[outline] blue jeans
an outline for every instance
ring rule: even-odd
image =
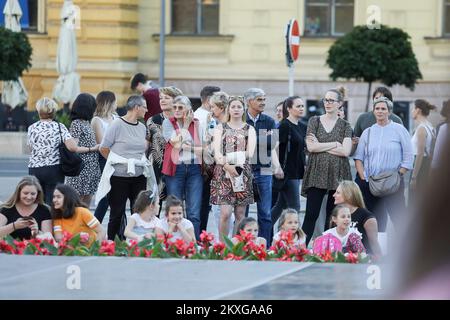
[[[272,175],[261,175],[260,170],[254,170],[253,175],[259,190],[260,196],[260,200],[257,204],[257,213],[259,229],[259,236],[265,238],[268,245],[271,241],[272,227],[271,211],[272,199]]]
[[[178,164],[176,170],[175,176],[164,176],[167,188],[167,194],[175,196],[182,200],[186,200],[186,209],[187,219],[193,223],[196,238],[199,239],[200,231],[200,213],[202,200],[203,180],[201,173],[201,166],[197,164]]]
[[[284,209],[291,208],[295,209],[298,213],[300,210],[300,191],[299,193],[300,179],[287,179],[283,188],[283,189],[279,191],[277,200],[275,205],[271,211],[272,223],[272,227],[274,225],[281,215],[281,214]]]

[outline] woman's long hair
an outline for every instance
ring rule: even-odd
[[[0,208],[10,208],[15,207],[16,203],[20,202],[20,194],[22,190],[25,186],[35,186],[38,192],[35,203],[42,204],[40,205],[45,205],[44,200],[43,190],[38,180],[35,176],[25,176],[25,177],[21,179],[17,185],[15,190],[14,192],[8,200],[4,203],[0,205]]]
[[[114,107],[116,100],[116,98],[114,93],[110,91],[102,91],[97,95],[96,100],[96,108],[94,114],[94,116],[96,116],[100,118],[107,118],[111,117],[115,110],[114,111]]]
[[[347,180],[345,180],[340,182],[339,186],[342,192],[342,195],[346,203],[359,208],[366,208],[362,193],[358,185],[353,181]]]
[[[78,192],[72,187],[68,185],[62,184],[58,184],[55,189],[62,193],[64,197],[63,201],[63,205],[61,209],[55,209],[53,203],[51,209],[52,219],[65,219],[70,218],[74,215],[76,207],[87,207],[80,199]]]

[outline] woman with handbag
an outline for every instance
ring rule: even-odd
[[[245,122],[244,102],[242,97],[231,96],[229,100],[227,110],[227,121],[217,126],[214,134],[213,141],[214,155],[216,162],[214,170],[213,178],[211,182],[211,203],[221,206],[220,220],[219,225],[219,232],[221,239],[229,234],[229,222],[233,208],[234,209],[235,221],[235,229],[244,217],[246,208],[250,204],[254,202],[254,197],[252,183],[253,177],[249,160],[253,155],[256,145],[256,130]]]
[[[412,169],[414,160],[410,134],[405,127],[390,120],[389,116],[393,108],[393,103],[387,98],[381,97],[375,99],[373,103],[373,111],[378,122],[365,130],[360,138],[358,146],[354,156],[357,173],[355,181],[359,186],[362,192],[368,210],[373,212],[378,222],[378,227],[380,232],[386,232],[387,218],[388,211],[394,226],[399,224],[399,213],[404,212],[405,208],[404,187],[403,176],[407,171]]]
[[[305,165],[305,146],[306,126],[299,121],[305,115],[305,108],[304,101],[298,96],[290,96],[283,103],[283,119],[279,125],[279,158],[284,174],[284,179],[278,179],[273,176],[272,188],[278,190],[278,195],[276,203],[271,211],[272,221],[272,227],[276,222],[285,208],[292,208],[299,212],[300,210],[300,197],[299,193],[300,181],[303,178]]]
[[[43,189],[45,204],[52,205],[53,191],[58,183],[63,183],[65,176],[61,169],[61,161],[59,147],[62,142],[70,152],[84,153],[91,152],[91,148],[83,146],[79,147],[76,140],[72,136],[64,125],[54,120],[58,106],[56,102],[51,99],[44,97],[37,101],[36,107],[39,117],[39,121],[35,122],[28,128],[27,143],[30,149],[29,174],[37,177]]]
[[[194,118],[191,102],[188,97],[182,95],[176,97],[173,102],[174,116],[163,121],[162,128],[164,138],[166,141],[166,146],[164,154],[162,171],[167,189],[167,194],[186,201],[187,219],[191,221],[194,226],[195,234],[196,238],[199,239],[200,233],[200,215],[203,184],[203,179],[201,174],[202,146],[198,120]]]
[[[330,216],[334,206],[333,195],[338,186],[339,182],[343,180],[351,180],[351,173],[348,157],[351,151],[352,145],[352,128],[348,122],[338,117],[339,108],[344,104],[345,96],[345,88],[341,87],[336,89],[331,89],[326,92],[323,102],[325,108],[326,114],[310,118],[307,129],[306,145],[309,152],[309,157],[302,184],[302,195],[307,198],[305,218],[302,227],[307,236],[306,244],[308,244],[314,232],[316,221],[319,216],[324,196],[328,194],[326,210],[327,214],[326,216],[324,230],[328,229]]]
[[[90,124],[96,108],[96,101],[94,97],[87,93],[81,93],[76,98],[72,106],[70,117],[72,121],[69,130],[70,134],[78,141],[78,145],[89,148],[89,152],[80,155],[83,162],[83,166],[81,172],[76,176],[66,178],[66,183],[74,188],[80,196],[81,201],[85,203],[89,207],[93,196],[97,190],[101,175],[98,150],[99,146],[96,141],[95,133]]]

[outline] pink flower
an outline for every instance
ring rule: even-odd
[[[208,244],[214,241],[214,234],[212,233],[208,233],[208,232],[204,230],[200,235],[200,242],[204,243],[208,243]]]

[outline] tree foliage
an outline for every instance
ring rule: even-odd
[[[31,66],[31,62],[32,48],[26,35],[21,32],[15,32],[0,26],[0,80],[6,81],[13,80],[17,80],[22,75],[23,71],[28,70]]]
[[[339,78],[362,80],[369,83],[379,81],[388,86],[391,86],[396,84],[403,85],[413,90],[418,79],[422,78],[416,58],[409,40],[410,36],[402,30],[381,25],[379,29],[370,29],[366,26],[355,26],[353,30],[337,40],[331,47],[328,52],[327,65],[333,70],[330,76],[334,81]]]

